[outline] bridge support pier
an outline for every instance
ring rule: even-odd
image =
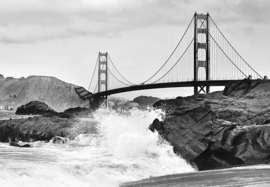
[[[206,81],[210,80],[210,47],[209,26],[209,14],[199,14],[195,13],[194,18],[194,80],[195,84],[194,89],[194,95],[201,93],[209,93],[210,89],[210,85],[200,85],[196,84],[198,80],[198,72],[199,68],[204,68],[205,70],[205,79]],[[198,52],[200,48],[204,52],[202,53],[198,53]],[[205,34],[205,37],[201,36]]]
[[[106,92],[108,89],[108,53],[100,53],[99,51],[98,64],[99,69],[98,72],[98,92],[101,92],[103,89],[104,88]],[[100,97],[98,98],[99,106],[103,103],[105,102],[105,107],[108,107],[108,96],[103,96],[105,97]]]
[[[107,109],[108,107],[108,96],[96,96],[98,97],[91,98],[90,101],[90,109],[96,110],[97,109],[101,106],[104,105]]]
[[[210,86],[208,85],[195,85],[194,88],[194,95],[202,93],[208,94],[210,91]]]

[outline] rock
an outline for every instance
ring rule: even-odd
[[[78,108],[72,108],[68,109],[63,112],[57,112],[55,111],[46,104],[46,103],[38,101],[32,101],[28,103],[17,108],[15,115],[41,115],[44,117],[50,117],[57,116],[63,118],[71,118],[76,116],[80,114],[86,116],[90,113],[90,110],[86,108],[76,107]]]
[[[263,80],[257,79],[259,80],[255,80],[245,79],[241,81],[237,81],[231,84],[226,85],[226,86],[224,90],[223,95],[227,96],[240,97],[246,94],[256,87],[257,86],[263,82]]]
[[[57,136],[66,137],[70,135],[70,130],[77,121],[76,119],[71,119],[61,118],[56,116],[52,117],[48,117],[37,116],[33,117],[19,119],[1,120],[0,123],[0,142],[8,142],[9,140],[9,136],[13,136],[19,141],[27,142],[38,141],[50,141],[53,137]]]
[[[165,109],[166,113],[164,120],[162,121],[155,119],[149,128],[152,131],[157,130],[161,136],[173,146],[176,153],[180,155],[189,162],[195,165],[200,170],[230,167],[238,165],[258,164],[269,163],[270,155],[270,126],[269,122],[270,116],[270,110],[268,107],[270,104],[270,82],[266,81],[258,80],[253,81],[246,79],[226,86],[224,92],[217,92],[204,95],[200,95],[160,101],[154,104],[155,107]]]
[[[11,146],[20,147],[20,148],[27,147],[31,147],[31,145],[29,144],[20,145],[20,144],[13,142],[8,144]]]
[[[268,119],[264,121],[263,124],[270,124],[270,119]]]
[[[9,136],[8,140],[9,138],[9,144],[10,146],[21,147],[32,147],[30,146],[32,145],[28,144],[21,145],[16,142],[19,140],[12,135],[10,136]]]
[[[88,108],[78,107],[75,108],[70,108],[64,111],[63,114],[64,114],[70,117],[89,117],[89,116],[91,113],[93,111]]]
[[[150,126],[149,127],[149,131],[150,129],[153,133],[155,130],[161,133],[165,130],[164,129],[163,124],[159,121],[160,120],[156,118]]]
[[[49,107],[46,103],[38,101],[32,101],[28,103],[17,108],[16,113],[14,114],[21,115],[38,115],[52,113],[56,113],[53,109]]]
[[[186,109],[181,114],[179,113],[166,117],[163,122],[158,122],[155,120],[150,128],[154,126],[153,124],[158,124],[162,123],[164,130],[159,132],[162,136],[174,146],[174,151],[190,162],[196,165],[199,170],[218,168],[244,164],[261,163],[269,162],[268,157],[270,154],[270,130],[270,126],[238,126],[233,123],[217,120],[217,115],[207,107],[203,106],[196,108]]]
[[[51,143],[58,144],[64,144],[68,142],[68,138],[64,138],[59,136],[57,136],[53,137],[50,141]]]
[[[171,112],[174,108],[181,106],[185,104],[185,100],[181,97],[177,97],[176,99],[160,100],[157,102],[153,104],[154,109],[155,108],[158,108],[163,110],[167,113]]]

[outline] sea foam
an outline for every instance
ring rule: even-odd
[[[113,186],[117,186],[121,183],[133,181],[156,176],[192,172],[197,171],[179,156],[175,155],[171,146],[159,137],[158,133],[149,131],[148,127],[155,118],[161,118],[163,112],[159,111],[147,111],[133,110],[126,114],[119,114],[105,109],[96,111],[92,119],[82,119],[76,126],[76,132],[81,132],[80,125],[84,128],[83,134],[76,134],[75,139],[70,141],[66,144],[60,145],[56,145],[49,143],[32,143],[33,148],[27,149],[23,149],[7,146],[7,144],[0,144],[1,153],[0,158],[0,184],[4,186],[25,186],[29,187],[34,186],[61,186],[78,186],[82,187],[87,186],[95,186],[99,187]],[[86,121],[93,126],[90,128],[85,128]]]

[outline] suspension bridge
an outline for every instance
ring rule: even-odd
[[[162,66],[151,76],[146,80],[140,83],[133,83],[126,79],[118,70],[108,53],[99,53],[89,87],[88,91],[81,87],[76,89],[76,92],[84,99],[96,100],[99,102],[102,98],[106,100],[108,95],[138,90],[174,87],[194,87],[194,94],[203,93],[209,93],[211,86],[224,86],[229,83],[246,78],[259,79],[264,78],[254,70],[243,58],[236,50],[227,39],[209,14],[199,14],[195,13],[183,35],[177,45]]]

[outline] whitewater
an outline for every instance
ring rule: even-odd
[[[163,114],[161,111],[149,111],[133,110],[126,114],[119,114],[110,110],[100,109],[90,118],[82,118],[70,130],[74,137],[67,144],[57,144],[41,142],[31,142],[31,148],[24,148],[12,147],[7,143],[0,143],[0,182],[1,186],[12,187],[37,187],[75,187],[112,187],[127,182],[135,181],[147,178],[173,174],[197,172],[194,168],[179,156],[174,154],[173,148],[159,137],[158,133],[149,131],[148,127],[155,118],[161,118]]]

